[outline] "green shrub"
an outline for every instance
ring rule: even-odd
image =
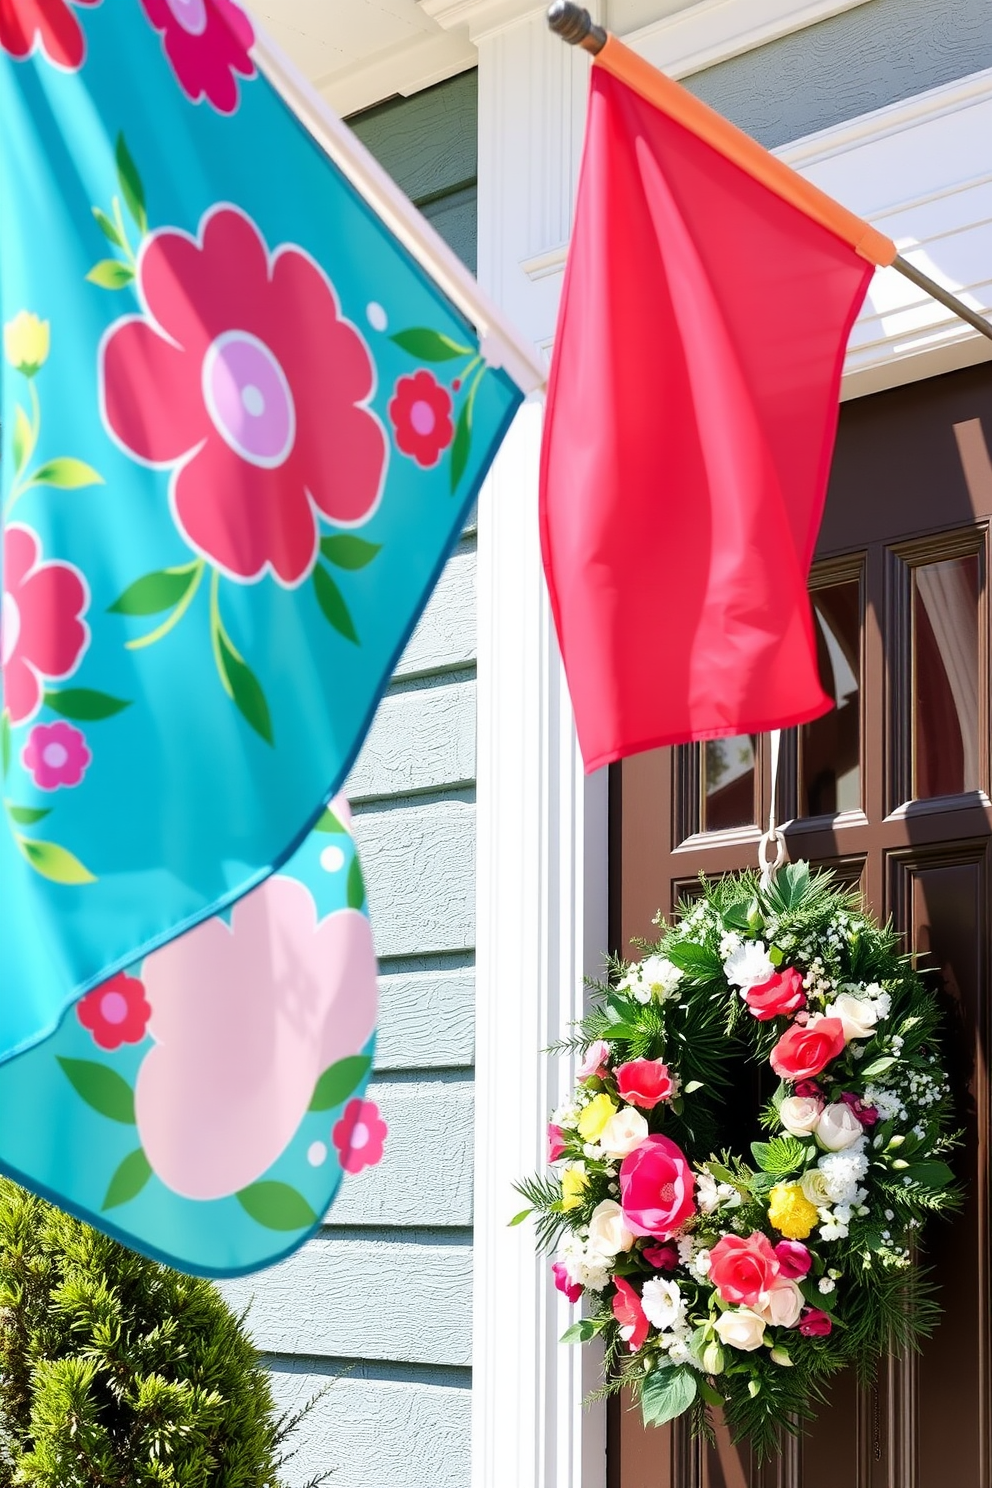
[[[286,1441],[301,1415],[277,1417],[267,1375],[242,1326],[211,1282],[179,1273],[142,1257],[5,1180],[0,1180],[0,1486],[28,1484],[51,1488],[142,1488],[147,1485],[193,1488],[276,1488]]]

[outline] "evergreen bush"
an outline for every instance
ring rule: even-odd
[[[215,1285],[146,1259],[5,1180],[0,1180],[0,1488],[31,1484],[46,1488],[164,1488],[277,1488],[287,1437],[303,1415],[277,1417],[268,1379],[238,1317],[231,1312]]]

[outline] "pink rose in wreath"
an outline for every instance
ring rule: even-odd
[[[709,1278],[722,1300],[728,1303],[751,1307],[756,1304],[763,1293],[768,1292],[781,1272],[781,1262],[768,1238],[759,1231],[747,1237],[726,1234],[711,1248]]]
[[[66,71],[77,71],[85,59],[85,36],[75,12],[65,0],[0,0],[0,49],[18,60],[24,60],[38,48],[50,63]],[[73,0],[74,5],[94,6],[101,0]]]
[[[166,56],[184,93],[195,103],[205,97],[220,113],[231,114],[237,109],[239,98],[237,75],[246,78],[255,77],[255,68],[249,53],[255,39],[252,25],[244,11],[230,0],[140,0],[153,28],[162,35]]]
[[[393,424],[397,447],[422,467],[427,468],[437,464],[443,452],[453,441],[452,401],[449,393],[428,370],[422,369],[411,375],[399,378],[388,407],[389,416]]]
[[[42,562],[40,541],[32,530],[15,522],[6,527],[3,538],[3,588],[0,597],[0,668],[2,672],[2,700],[14,727],[31,719],[41,706],[45,680],[63,680],[74,672],[89,642],[89,628],[82,618],[89,605],[89,591],[84,577],[74,565],[59,561]]]
[[[333,1127],[332,1138],[344,1171],[355,1175],[366,1167],[377,1165],[382,1159],[388,1129],[375,1103],[354,1099],[348,1102],[340,1119]]]
[[[74,787],[80,783],[92,757],[82,731],[61,720],[51,725],[37,725],[32,729],[21,756],[23,765],[31,774],[38,788],[51,792],[61,786]]]
[[[624,1224],[636,1235],[668,1240],[695,1211],[694,1193],[695,1179],[685,1155],[673,1141],[661,1135],[650,1135],[632,1152],[624,1158],[620,1168],[619,1181]]]
[[[142,970],[152,1014],[147,1031],[155,1042],[139,1068],[135,1092],[136,1120],[143,1147],[154,1171],[170,1189],[188,1198],[206,1200],[234,1194],[257,1180],[287,1148],[306,1114],[319,1077],[334,1063],[362,1052],[375,1025],[376,967],[369,921],[356,910],[340,910],[320,920],[311,892],[296,879],[276,874],[235,904],[229,919],[210,918],[146,957]]]
[[[106,337],[101,354],[100,379],[104,420],[130,456],[153,467],[174,469],[169,498],[176,523],[187,544],[231,578],[252,583],[269,571],[287,588],[303,582],[316,562],[321,517],[343,528],[366,523],[381,499],[388,447],[383,428],[367,404],[374,390],[376,372],[363,338],[341,315],[333,286],[315,261],[295,245],[283,245],[271,255],[255,224],[235,207],[217,206],[205,215],[196,241],[180,231],[164,230],[146,237],[138,263],[138,286],[147,314],[119,320]]]
[[[90,1031],[97,1046],[105,1050],[115,1050],[123,1044],[138,1044],[144,1039],[151,1012],[151,1008],[145,996],[145,987],[141,980],[123,973],[119,973],[84,996],[77,1004],[77,1016],[81,1025]]]

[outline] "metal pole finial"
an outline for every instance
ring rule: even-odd
[[[601,27],[594,24],[588,11],[571,0],[554,0],[547,13],[547,21],[550,29],[568,44],[580,46],[594,55],[601,51],[607,40],[607,32]]]

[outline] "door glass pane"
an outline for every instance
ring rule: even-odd
[[[811,595],[815,623],[820,677],[825,691],[834,699],[835,707],[831,712],[801,728],[799,743],[799,816],[811,817],[854,810],[861,806],[860,742],[861,592],[858,578],[817,589]]]
[[[752,824],[755,820],[754,736],[745,735],[708,741],[701,746],[701,831],[713,831]]]
[[[979,702],[978,627],[979,557],[975,555],[919,566],[913,570],[913,733],[914,797],[923,798],[953,794],[979,789]]]

